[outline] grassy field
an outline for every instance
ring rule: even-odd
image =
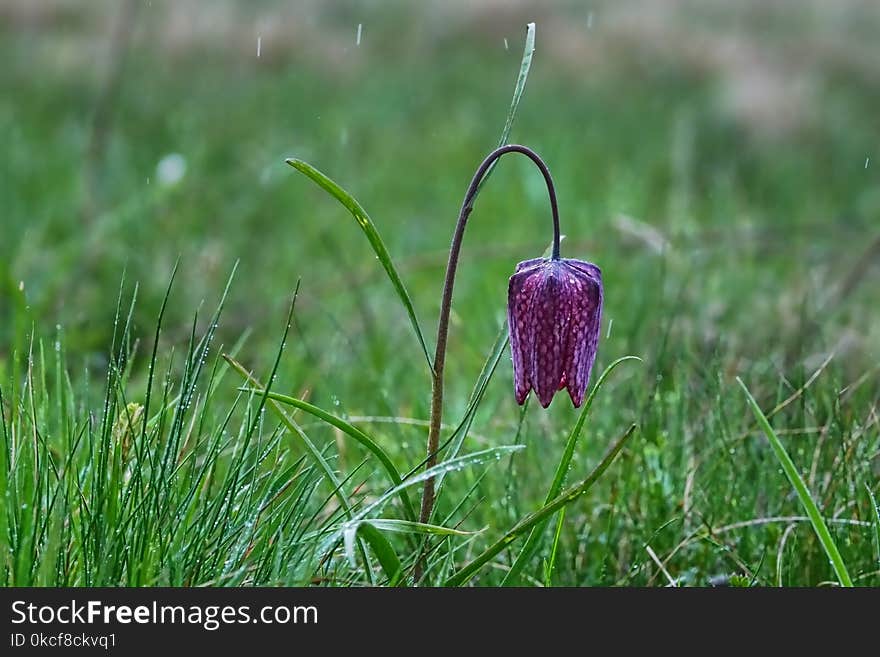
[[[296,3],[168,2],[130,3],[11,2],[0,8],[0,124],[6,148],[0,186],[0,548],[4,585],[407,585],[418,560],[426,567],[422,584],[835,586],[841,580],[824,547],[833,542],[854,584],[880,586],[880,428],[880,123],[880,9],[860,2],[820,3],[559,2],[536,11],[526,3]],[[551,509],[544,504],[579,413],[562,394],[547,408],[515,405],[509,350],[495,340],[505,326],[507,281],[518,261],[540,256],[551,240],[543,179],[524,158],[505,157],[478,199],[465,239],[454,298],[447,365],[442,487],[430,527],[416,524],[430,400],[431,375],[406,311],[358,223],[344,207],[283,160],[301,157],[342,185],[368,212],[405,284],[432,354],[449,240],[470,175],[501,135],[523,52],[526,22],[537,22],[535,55],[510,139],[533,147],[549,163],[559,193],[564,256],[595,261],[604,271],[605,309],[594,384],[605,368],[626,355],[597,392],[564,477],[566,487],[584,481],[632,424],[637,427],[595,482]],[[829,527],[823,543],[736,378],[749,387]],[[297,407],[262,394],[222,354],[277,393],[305,401]],[[531,551],[518,558],[532,528]]]

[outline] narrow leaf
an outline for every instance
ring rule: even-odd
[[[535,22],[527,23],[527,30],[523,54],[519,71],[511,103],[503,130],[498,145],[499,147],[507,144],[520,101],[523,95],[535,49]]]
[[[443,536],[469,536],[477,534],[481,531],[465,531],[433,524],[424,523],[397,519],[370,519],[365,521],[380,530],[389,531],[398,533],[427,534]]]
[[[293,436],[297,436],[305,447],[311,458],[334,488],[334,493],[347,517],[352,517],[351,507],[340,482],[331,468],[319,450],[294,420],[272,401],[266,393],[265,387],[254,377],[243,366],[230,356],[223,354],[223,359],[253,387],[256,394],[263,395],[267,398],[267,406],[274,411],[277,416]]]
[[[356,514],[352,519],[344,524],[342,529],[331,532],[325,540],[319,552],[324,552],[337,542],[345,530],[367,518],[370,514],[384,506],[390,498],[398,494],[403,489],[420,483],[439,474],[462,470],[494,460],[499,460],[504,456],[521,449],[525,446],[499,446],[472,453],[458,458],[445,461],[405,480],[402,484],[386,492],[375,501]]]
[[[524,518],[494,543],[487,548],[469,563],[450,577],[444,582],[444,586],[461,586],[471,579],[479,570],[495,556],[520,536],[529,531],[534,527],[544,522],[558,511],[576,500],[588,491],[613,462],[626,443],[635,431],[637,425],[633,424],[627,430],[615,443],[588,477],[578,484],[569,488],[553,501]]]
[[[614,361],[605,369],[593,387],[587,399],[575,425],[570,433],[561,459],[557,467],[553,481],[545,499],[545,504],[550,503],[561,491],[575,451],[576,445],[596,395],[603,385],[610,374],[615,370],[617,366],[629,360],[642,361],[638,356],[625,356]],[[519,574],[534,554],[540,544],[546,524],[546,521],[533,529],[516,559],[503,580],[501,585],[511,585],[515,584]]]
[[[304,174],[335,198],[351,213],[366,236],[375,254],[384,268],[409,316],[414,331],[426,358],[429,367],[433,372],[433,365],[412,301],[384,243],[378,231],[367,213],[356,199],[329,177],[306,162],[295,158],[288,158],[285,162]]]
[[[564,525],[565,508],[562,508],[557,515],[557,522],[550,554],[545,571],[545,586],[550,588],[552,581],[552,575],[555,568],[556,561],[562,529]]]
[[[399,558],[390,543],[381,533],[383,531],[412,534],[426,534],[444,536],[468,536],[479,532],[469,532],[431,524],[395,519],[376,518],[364,520],[347,524],[343,532],[343,542],[346,555],[352,565],[356,567],[355,548],[355,538],[359,536],[369,544],[390,582],[396,581],[401,574],[402,566]]]
[[[868,484],[866,482],[865,487],[868,493],[872,511],[875,531],[876,547],[876,551],[878,564],[880,564],[880,508]]]
[[[507,117],[498,143],[498,147],[508,144],[509,137],[527,81],[535,48],[535,23],[528,23],[524,49],[519,71]],[[477,194],[486,183],[497,165],[497,159],[489,168],[477,189]]]
[[[827,555],[841,585],[845,587],[853,586],[852,581],[837,547],[819,510],[799,472],[761,409],[742,380],[738,377],[736,378],[745,393],[749,404],[758,422],[766,436],[773,450],[813,526],[815,532]]]
[[[390,458],[378,443],[360,429],[340,418],[308,402],[280,393],[270,392],[268,396],[271,400],[300,409],[339,429],[368,449],[379,460],[394,486],[399,486],[403,480]],[[406,491],[402,489],[400,497],[408,517],[413,520],[417,517],[411,501]],[[260,392],[258,387],[254,392]]]
[[[360,537],[368,543],[389,581],[395,580],[402,570],[402,564],[392,545],[382,534],[379,530],[368,522],[363,522],[346,528],[343,538],[346,555],[353,567],[356,567],[355,550],[355,538]]]

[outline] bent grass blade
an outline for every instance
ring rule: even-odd
[[[269,392],[268,397],[272,400],[301,410],[337,428],[364,446],[379,460],[394,486],[399,486],[403,481],[398,471],[387,454],[378,443],[360,429],[340,418],[318,407],[303,400],[279,393]],[[400,490],[400,498],[409,519],[414,520],[416,516],[415,510],[409,497],[405,490]],[[262,392],[258,386],[252,389],[242,389],[246,392]]]
[[[360,536],[371,546],[390,582],[398,581],[402,573],[402,564],[396,553],[381,533],[383,531],[396,533],[444,536],[471,536],[481,532],[472,532],[454,529],[438,525],[394,519],[376,518],[349,524],[343,533],[343,542],[346,555],[352,565],[356,565],[355,550],[355,537]]]
[[[383,534],[374,526],[367,522],[363,522],[344,529],[343,536],[345,553],[352,567],[356,567],[355,548],[356,539],[361,538],[369,544],[385,574],[389,581],[394,581],[399,577],[403,569],[402,563],[393,547]]]
[[[398,495],[401,490],[420,483],[437,475],[461,470],[495,460],[500,460],[503,456],[523,449],[522,444],[513,446],[501,446],[478,451],[461,457],[447,460],[439,464],[405,480],[402,484],[386,492],[375,501],[359,512],[339,529],[335,530],[328,535],[319,551],[324,553],[334,545],[346,530],[366,519],[370,514],[384,506],[392,496]]]

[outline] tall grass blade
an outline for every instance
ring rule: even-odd
[[[852,587],[853,583],[838,549],[822,516],[805,483],[798,472],[796,467],[761,409],[742,380],[737,376],[737,381],[744,391],[750,406],[758,422],[766,436],[774,452],[813,526],[815,532],[829,559],[841,586]]]
[[[866,482],[865,487],[868,493],[872,511],[873,520],[875,531],[876,549],[876,553],[878,565],[880,565],[880,506],[878,506],[876,499],[868,484]]]
[[[497,146],[501,147],[508,143],[509,137],[527,81],[535,48],[535,23],[528,23],[523,54],[511,102],[503,129]],[[477,188],[476,196],[489,179],[498,163],[498,160],[491,164],[484,177]]]
[[[401,533],[416,533],[443,536],[469,536],[477,534],[483,531],[466,531],[438,525],[397,519],[393,519],[377,518],[378,519],[370,519],[366,521],[378,529],[390,532]]]
[[[519,71],[506,121],[500,138],[498,143],[498,147],[506,145],[518,110],[519,104],[524,92],[530,69],[535,48],[535,37],[536,27],[534,22],[527,24],[527,29],[524,49]]]
[[[545,587],[550,587],[552,582],[552,575],[555,568],[556,561],[562,529],[564,525],[565,508],[562,508],[557,515],[557,522],[550,554],[545,567],[544,582]]]

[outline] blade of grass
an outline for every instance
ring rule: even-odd
[[[378,529],[391,532],[404,533],[418,533],[442,536],[468,536],[477,534],[483,531],[466,531],[433,524],[424,523],[395,519],[370,519],[366,521]]]
[[[346,555],[352,564],[356,564],[354,549],[354,535],[360,535],[370,544],[389,580],[394,580],[400,571],[401,562],[392,548],[389,553],[390,543],[378,539],[376,535],[384,531],[409,534],[425,534],[439,536],[470,536],[480,532],[470,532],[431,524],[394,519],[377,518],[379,519],[366,519],[360,522],[349,525],[344,532],[343,538]]]
[[[394,486],[399,486],[403,480],[390,458],[378,443],[360,429],[340,418],[306,401],[278,393],[270,392],[269,398],[280,403],[292,406],[308,413],[341,430],[361,444],[374,454],[386,471]],[[414,520],[416,516],[414,508],[405,490],[401,490],[401,499],[405,510],[410,519]]]
[[[470,454],[441,462],[437,465],[407,479],[399,486],[387,492],[365,509],[359,513],[356,519],[363,518],[386,502],[390,497],[398,493],[398,490],[412,486],[443,473],[453,472],[484,463],[491,460],[500,460],[504,455],[524,449],[525,445],[503,445],[474,452]]]
[[[395,519],[367,519],[347,527],[343,534],[343,541],[346,555],[352,565],[356,564],[354,549],[354,539],[356,535],[361,537],[370,544],[391,584],[398,581],[401,574],[402,565],[397,555],[385,537],[381,535],[381,531],[410,534],[423,534],[441,536],[470,536],[481,532],[469,532],[431,524]]]
[[[355,547],[355,539],[359,537],[364,539],[371,547],[379,563],[389,580],[395,580],[402,569],[402,564],[394,549],[385,537],[376,527],[365,521],[350,527],[345,530],[343,534],[344,547],[347,558],[352,566],[356,568]]]
[[[343,489],[343,484],[339,480],[319,450],[295,421],[286,414],[269,396],[270,391],[267,386],[263,386],[249,372],[236,362],[226,358],[228,363],[252,385],[263,390],[260,394],[260,404],[253,422],[257,422],[264,405],[272,409],[292,434],[298,437],[315,463],[333,487],[333,492],[348,518],[352,518],[352,509]],[[299,287],[298,281],[290,308],[281,343],[269,380],[274,381],[280,361],[283,348],[286,343],[293,318],[293,314]],[[369,576],[370,566],[363,543],[359,543],[365,569]]]
[[[498,146],[502,146],[506,144],[525,88],[535,48],[535,22],[527,23],[526,29],[527,29],[523,55],[510,107]]]
[[[407,479],[400,485],[386,492],[376,500],[356,514],[355,517],[345,523],[342,528],[334,531],[324,540],[323,547],[319,551],[324,552],[337,541],[345,530],[367,518],[370,514],[385,505],[390,498],[398,494],[400,490],[420,483],[441,473],[456,471],[482,464],[492,460],[499,460],[506,455],[524,448],[523,445],[517,446],[500,446],[486,449],[442,462],[437,465]]]
[[[621,364],[629,360],[642,361],[638,356],[625,356],[614,361],[603,371],[590,393],[574,427],[570,433],[552,483],[545,499],[545,504],[549,503],[557,497],[564,484],[564,480],[570,466],[578,440],[596,395],[603,385],[610,374]],[[502,580],[502,585],[514,585],[520,573],[539,546],[546,525],[546,521],[533,529],[511,568]]]
[[[555,513],[585,494],[609,467],[636,430],[634,423],[622,434],[587,478],[566,490],[552,502],[525,517],[488,548],[444,582],[444,586],[461,586],[474,576],[478,571],[496,555],[520,536],[547,520]]]
[[[557,515],[557,522],[551,551],[545,567],[545,579],[544,583],[545,587],[550,587],[552,580],[552,574],[555,567],[556,560],[562,528],[564,524],[565,508],[562,508]]]
[[[873,520],[875,529],[876,551],[878,564],[880,564],[880,508],[868,484],[866,482],[865,487],[868,493],[869,498],[873,515]]]
[[[507,117],[498,144],[498,148],[508,143],[509,137],[527,81],[535,48],[535,23],[527,23],[527,29],[524,49],[519,71]],[[486,183],[497,165],[497,161],[491,165],[477,189],[477,194]]]
[[[351,508],[347,498],[341,490],[341,484],[332,469],[324,458],[320,451],[296,423],[281,409],[272,400],[271,395],[259,381],[239,363],[229,356],[224,354],[224,358],[234,370],[244,377],[253,388],[252,392],[256,395],[264,396],[266,400],[266,406],[274,410],[278,418],[292,434],[300,438],[307,451],[322,473],[333,486],[335,494],[347,516],[351,518]]]
[[[410,296],[377,229],[365,210],[355,198],[330,178],[306,162],[295,158],[287,158],[286,163],[304,174],[323,189],[339,201],[353,216],[365,234],[374,252],[385,270],[409,316],[411,324],[426,358],[430,370],[433,371],[433,364]]]
[[[802,506],[810,520],[815,532],[827,555],[841,585],[850,588],[853,584],[844,562],[823,518],[805,483],[798,472],[796,467],[761,409],[742,380],[737,376],[737,381],[742,388],[747,398],[749,404],[758,422],[766,436],[780,464],[796,493]]]

